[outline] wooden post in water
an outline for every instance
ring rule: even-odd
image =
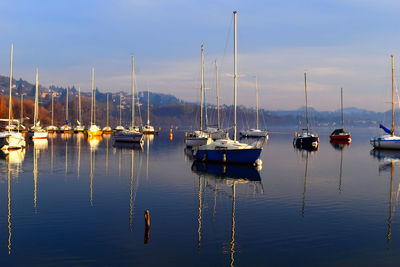
[[[144,212],[145,226],[144,245],[145,243],[146,245],[149,241],[150,235],[150,212],[149,210],[145,210]]]

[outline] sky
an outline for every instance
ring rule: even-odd
[[[41,85],[80,86],[84,92],[90,90],[91,68],[95,67],[96,79],[95,84],[102,91],[130,91],[130,57],[134,54],[138,89],[171,94],[188,101],[198,101],[200,82],[200,44],[205,44],[205,54],[207,98],[208,103],[216,103],[214,61],[219,65],[221,102],[227,104],[233,103],[232,53],[233,41],[232,11],[238,10],[238,46],[239,82],[238,103],[247,106],[255,106],[255,75],[259,79],[260,107],[271,110],[290,110],[304,106],[304,71],[308,74],[309,105],[319,110],[337,110],[340,106],[340,87],[344,87],[344,107],[354,107],[383,111],[390,108],[391,69],[390,54],[395,55],[396,65],[400,65],[400,43],[399,26],[400,2],[393,0],[223,0],[56,0],[1,0],[0,5],[2,12],[0,19],[0,74],[8,75],[10,46],[14,43],[14,77],[34,82],[35,68],[39,68],[39,79]],[[398,67],[395,72],[397,82],[400,72]]]

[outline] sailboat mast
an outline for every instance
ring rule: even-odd
[[[82,123],[82,119],[81,104],[81,90],[79,86],[78,88],[78,109],[79,109],[78,113],[79,111],[78,116],[79,118],[78,119],[80,123]]]
[[[256,129],[259,129],[259,95],[258,82],[258,78],[256,75],[255,79],[256,79],[255,83],[256,89]]]
[[[66,124],[70,123],[69,122],[68,113],[69,115],[69,89],[67,86],[66,91]]]
[[[14,53],[13,44],[11,44],[10,62],[10,73],[9,90],[9,121],[8,125],[11,126],[12,107],[12,88],[13,70],[13,55]]]
[[[237,11],[235,11],[233,12],[234,24],[234,47],[233,45],[234,51],[234,141],[238,140],[237,139],[237,87],[238,83],[237,64]]]
[[[35,84],[35,98],[34,115],[34,127],[36,127],[38,120],[38,92],[39,94],[38,89],[38,69],[36,69]]]
[[[131,78],[132,102],[132,107],[131,124],[132,128],[134,128],[135,120],[135,106],[134,97],[135,91],[134,74],[134,57],[132,54],[131,59]]]
[[[306,71],[304,74],[304,79],[305,91],[305,95],[306,111],[306,122],[307,132],[309,132],[309,127],[308,110],[308,106],[307,89],[307,80]]]
[[[109,94],[107,94],[107,113],[106,122],[106,126],[109,127]]]
[[[19,123],[23,124],[23,120],[24,120],[23,116],[24,112],[23,111],[24,105],[23,98],[24,94],[21,94],[21,101],[20,116],[20,120],[21,122]]]
[[[122,125],[122,95],[120,92],[120,99],[119,104],[120,104],[119,108],[120,106],[119,113],[119,125]]]
[[[391,135],[394,136],[395,127],[394,120],[395,115],[394,100],[394,57],[395,56],[391,55],[392,75],[392,104],[392,116],[391,131]]]
[[[92,94],[91,105],[91,125],[95,124],[94,123],[94,68],[92,68],[92,72],[91,87]]]
[[[51,99],[51,115],[52,113],[51,118],[51,125],[54,125],[53,120],[54,122],[54,93],[52,90]]]
[[[344,122],[343,107],[343,88],[341,88],[341,123],[343,129],[344,127]]]
[[[201,44],[201,83],[200,92],[201,96],[200,105],[200,131],[204,130],[203,129],[203,112],[204,98],[204,46],[205,45]]]
[[[216,90],[216,94],[217,112],[217,128],[220,129],[220,104],[219,99],[220,101],[219,94],[219,82],[218,69],[217,60],[215,60],[215,79],[216,85],[215,83]]]
[[[148,100],[147,111],[147,125],[150,125],[150,102],[149,91],[149,87],[148,89],[147,96]]]

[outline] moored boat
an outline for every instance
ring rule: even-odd
[[[394,108],[394,93],[395,89],[394,80],[394,57],[395,56],[391,55],[392,84],[392,99],[391,103],[392,109],[392,119],[391,128],[390,130],[385,127],[381,124],[380,123],[380,128],[384,130],[386,134],[371,139],[370,142],[373,147],[377,149],[400,149],[400,137],[394,134],[395,130],[395,120],[394,115],[395,117]]]
[[[134,100],[135,92],[135,85],[134,64],[134,58],[132,55],[131,60],[132,65],[131,78],[132,102],[131,125],[130,129],[115,132],[113,136],[115,142],[121,142],[138,143],[142,143],[144,142],[143,138],[143,134],[144,133],[140,132],[139,127],[135,126],[135,98]]]
[[[293,145],[301,149],[310,149],[317,148],[319,144],[319,138],[317,134],[313,133],[311,133],[309,129],[308,108],[307,87],[307,76],[305,72],[304,74],[304,78],[305,98],[305,102],[306,106],[305,110],[306,124],[307,128],[302,129],[302,133],[295,133],[295,136],[293,141]]]
[[[344,130],[344,125],[343,106],[343,88],[341,88],[341,127],[340,129],[336,129],[331,133],[330,138],[332,140],[343,140],[351,142],[351,133]]]
[[[91,125],[89,128],[87,132],[88,133],[88,137],[92,137],[101,136],[103,132],[102,131],[99,126],[96,125],[96,100],[95,83],[94,68],[92,68],[92,79],[91,83],[92,85],[91,92],[92,90],[91,107]]]
[[[237,87],[238,83],[237,60],[237,12],[233,11],[234,35],[234,46],[233,64],[234,72],[233,76],[234,80],[233,93],[234,118],[233,129],[234,131],[233,140],[229,139],[230,138],[216,140],[208,144],[196,147],[193,150],[193,155],[196,160],[224,163],[245,164],[259,165],[263,164],[259,158],[262,151],[263,142],[250,145],[237,141]]]

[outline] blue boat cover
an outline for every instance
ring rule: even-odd
[[[386,133],[391,134],[391,130],[390,130],[381,124],[380,124],[379,128],[383,129]]]

